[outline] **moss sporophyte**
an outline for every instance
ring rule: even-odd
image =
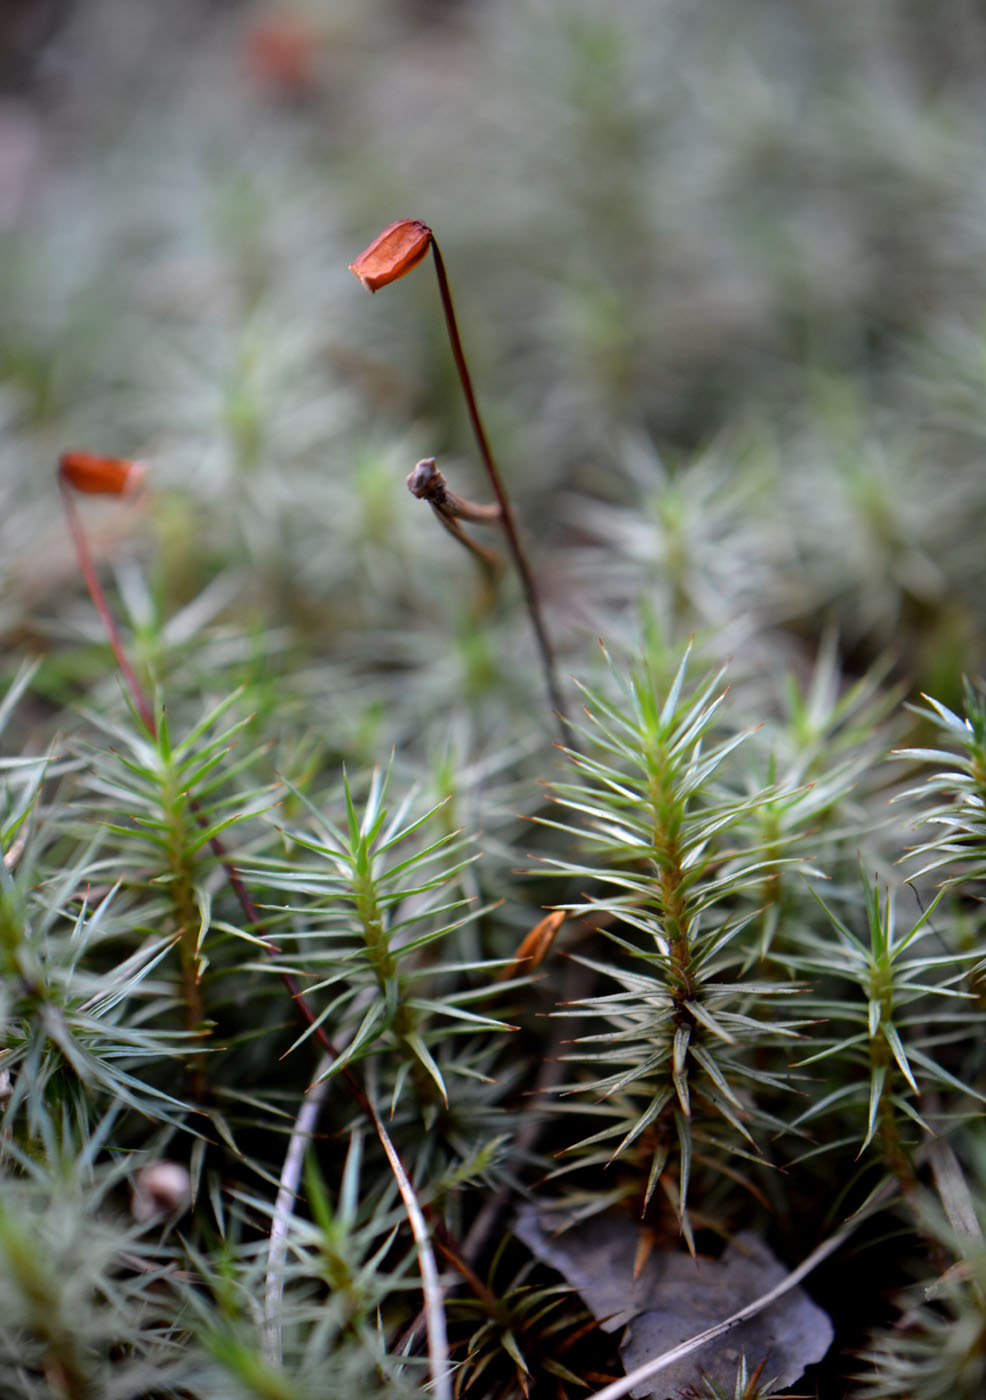
[[[453,496],[452,500],[469,510],[440,509],[425,490],[416,490],[413,483],[426,463],[434,469],[434,458],[419,464],[407,482],[413,493],[429,501],[445,528],[457,537],[487,568],[493,563],[490,554],[461,531],[453,516],[499,524],[503,530],[511,560],[520,582],[543,670],[545,685],[563,745],[570,750],[575,747],[574,735],[566,717],[554,657],[534,577],[518,532],[514,512],[486,435],[458,327],[445,264],[433,231],[420,220],[402,219],[388,226],[348,267],[371,293],[405,276],[424,259],[431,249],[447,332],[476,445],[497,504],[491,507],[476,507]],[[444,478],[434,472],[444,492]]]
[[[360,280],[365,288],[372,293],[407,274],[426,256],[433,237],[430,228],[419,220],[401,219],[388,226],[350,265],[350,269]]]

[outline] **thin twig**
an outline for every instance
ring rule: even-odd
[[[512,1193],[510,1186],[504,1184],[482,1207],[473,1221],[462,1245],[461,1257],[447,1250],[439,1237],[439,1246],[459,1273],[462,1281],[470,1286],[476,1297],[485,1298],[494,1310],[496,1302],[473,1268],[486,1245],[488,1238],[511,1201]],[[556,1052],[561,1043],[561,1037],[556,1035],[554,1043],[543,1060],[535,1084],[529,1093],[532,1099],[547,1095],[560,1080],[565,1064]],[[542,1116],[536,1109],[525,1112],[518,1133],[511,1143],[512,1158],[521,1158],[532,1148],[540,1129]],[[425,1320],[423,1312],[418,1314],[401,1339],[402,1346],[412,1345]]]
[[[442,1289],[426,1222],[410,1179],[375,1107],[370,1103],[373,1124],[396,1180],[414,1236],[421,1275],[428,1342],[429,1366],[433,1393],[438,1400],[452,1400],[449,1358]]]
[[[283,1294],[283,1265],[286,1254],[288,1224],[293,1213],[306,1148],[313,1138],[316,1121],[330,1087],[326,1074],[333,1062],[334,1055],[326,1054],[317,1067],[314,1081],[306,1091],[290,1137],[280,1177],[271,1232],[265,1286],[265,1353],[270,1364],[279,1365],[281,1361],[281,1344],[280,1305]],[[353,1001],[357,1014],[372,997],[372,991],[366,989]],[[335,1047],[335,1056],[345,1048],[345,1041]]]
[[[288,1224],[292,1216],[307,1147],[313,1137],[318,1115],[329,1090],[329,1081],[321,1077],[332,1063],[326,1056],[317,1069],[316,1081],[306,1092],[292,1131],[280,1177],[271,1230],[265,1285],[265,1307],[264,1354],[269,1365],[280,1366],[282,1358],[281,1305],[284,1287],[283,1268],[287,1250]]]

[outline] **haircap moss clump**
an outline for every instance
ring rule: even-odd
[[[740,27],[729,4],[514,2],[387,12],[314,0],[299,11],[99,2],[48,7],[44,26],[0,25],[0,66],[13,80],[0,131],[0,500],[0,1392],[35,1400],[125,1396],[548,1400],[659,1387],[668,1357],[635,1350],[636,1299],[670,1254],[682,1280],[721,1277],[750,1238],[831,1317],[835,1343],[794,1385],[807,1393],[980,1400],[983,1379],[984,763],[983,188],[982,21],[956,0],[931,11],[749,0]],[[705,1341],[685,1340],[690,1391],[747,1398],[777,1392],[771,1356],[738,1354],[728,1289]],[[425,273],[371,302],[345,271],[353,252],[401,208],[428,214],[390,226],[353,265],[372,288],[433,260],[439,305]],[[552,1261],[591,1241],[601,1315]],[[536,1247],[522,1220],[568,1226]],[[817,1353],[796,1336],[784,1373]]]

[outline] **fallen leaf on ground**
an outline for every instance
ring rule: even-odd
[[[612,1215],[597,1216],[570,1229],[571,1215],[523,1205],[513,1226],[516,1234],[538,1259],[556,1269],[579,1293],[606,1332],[626,1328],[619,1350],[628,1373],[734,1313],[778,1285],[788,1272],[760,1238],[748,1233],[737,1234],[719,1259],[680,1252],[651,1250],[636,1278],[633,1273],[642,1231],[630,1218]],[[798,1286],[756,1315],[634,1389],[632,1396],[668,1400],[704,1394],[707,1378],[731,1394],[739,1364],[744,1354],[751,1373],[765,1357],[764,1380],[773,1379],[779,1387],[788,1387],[827,1352],[834,1334],[830,1318]]]

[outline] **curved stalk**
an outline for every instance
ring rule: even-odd
[[[517,530],[513,509],[491,450],[481,417],[457,323],[445,264],[437,241],[432,233],[430,242],[442,305],[451,348],[476,443],[499,509],[499,522],[503,529],[511,558],[521,583],[526,606],[536,641],[546,686],[563,745],[570,749],[576,747],[573,734],[565,714],[553,651],[544,621],[537,587]]]

